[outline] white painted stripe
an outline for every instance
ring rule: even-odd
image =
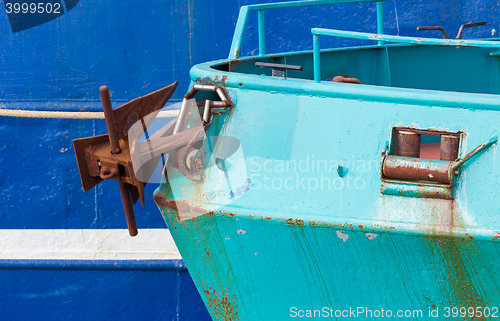
[[[182,259],[168,229],[161,229],[139,229],[139,234],[135,237],[130,237],[127,229],[27,229],[23,230],[15,229],[0,229],[0,260],[30,260],[34,259],[47,260],[55,259],[62,260],[167,260]]]

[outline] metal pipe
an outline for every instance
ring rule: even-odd
[[[107,86],[102,86],[99,88],[106,124],[109,138],[111,147],[112,154],[120,154],[121,150],[119,144],[118,133],[117,133],[114,115],[111,103],[109,91]]]
[[[198,92],[198,90],[209,91],[215,91],[217,86],[211,85],[205,85],[197,84],[193,86]]]
[[[286,2],[268,3],[251,5],[245,6],[251,11],[255,11],[275,9],[285,8],[302,7],[324,5],[350,3],[369,2],[373,2],[377,0],[304,0],[302,1],[290,1]],[[378,0],[381,1],[388,1],[386,0]]]
[[[486,21],[482,21],[478,22],[472,23],[467,23],[460,26],[459,30],[455,39],[461,39],[463,31],[466,28],[474,27],[484,25],[488,24],[487,23]]]
[[[420,155],[421,135],[413,132],[408,131],[404,131],[400,130],[402,131],[397,131],[397,155],[400,156],[411,157],[418,158]]]
[[[447,35],[443,27],[439,26],[419,26],[415,29],[419,31],[422,30],[428,31],[431,30],[437,30],[441,31],[443,39],[448,39]]]
[[[125,215],[130,236],[135,237],[138,233],[136,222],[130,197],[130,193],[129,188],[127,183],[123,182],[119,182],[119,185],[121,197],[124,209]]]
[[[259,10],[258,13],[258,28],[259,48],[259,56],[264,56],[265,54],[265,11],[263,10]]]
[[[313,34],[313,59],[314,77],[314,81],[318,83],[322,82],[321,81],[321,72],[320,51],[320,45],[319,34]]]
[[[372,2],[375,0],[308,0],[304,1],[293,1],[273,3],[257,4],[255,5],[241,6],[233,37],[229,54],[228,59],[238,59],[241,55],[240,51],[250,11],[262,11],[272,9],[302,7],[322,5],[362,2]],[[387,0],[379,0],[383,2]]]
[[[473,47],[496,48],[500,48],[500,43],[493,41],[466,40],[448,39],[422,38],[410,37],[387,35],[383,34],[383,35],[368,33],[319,28],[313,28],[311,31],[313,35],[319,35],[339,37],[367,40],[382,41],[400,43],[405,43],[417,45],[431,45],[454,46]]]
[[[217,93],[218,94],[220,99],[223,101],[228,101],[228,100],[224,91],[221,87],[217,86],[216,85],[215,89]]]
[[[177,134],[180,130],[180,127],[188,113],[187,109],[187,103],[188,99],[184,98],[183,100],[179,114],[179,115],[175,124],[173,132],[173,135]]]
[[[377,11],[377,33],[380,34],[384,34],[384,28],[383,9],[383,2],[381,1],[377,1],[376,5]],[[384,43],[383,41],[379,41],[378,43],[381,47]]]
[[[241,45],[243,41],[243,38],[247,23],[250,10],[249,10],[248,6],[241,6],[240,10],[233,37],[228,59],[238,59],[240,56]]]
[[[427,181],[438,182],[448,184],[452,181],[452,173],[451,175],[452,162],[446,161],[415,158],[390,155],[385,157],[383,164],[383,173],[385,177],[392,179],[396,179],[418,181]]]
[[[209,106],[216,108],[223,108],[231,106],[231,104],[227,101],[211,101],[211,105]]]
[[[460,140],[460,136],[454,135],[441,135],[440,156],[440,160],[453,161],[455,161],[458,157]]]
[[[197,90],[194,85],[193,88],[192,86],[184,96],[184,99],[189,99],[193,98],[195,94],[196,94],[198,90]]]
[[[453,171],[461,166],[466,162],[485,149],[498,141],[498,137],[495,135],[486,142],[480,145],[467,154],[464,158],[455,162],[453,162]]]
[[[206,99],[205,104],[203,116],[203,120],[205,124],[209,124],[210,113],[210,109],[211,101]]]

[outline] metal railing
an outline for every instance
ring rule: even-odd
[[[301,1],[293,1],[264,4],[250,5],[241,7],[232,42],[228,59],[237,59],[239,58],[245,30],[248,21],[249,13],[252,11],[257,11],[258,15],[258,25],[259,47],[259,56],[264,56],[266,51],[265,40],[265,10],[287,8],[312,6],[364,2],[377,2],[377,33],[382,35],[384,30],[383,11],[383,7],[382,2],[388,0],[303,0]]]
[[[314,79],[317,83],[321,81],[321,72],[320,45],[319,36],[330,36],[366,40],[372,40],[382,42],[392,42],[409,44],[420,45],[458,46],[469,47],[500,48],[500,43],[491,41],[468,40],[456,39],[445,39],[423,38],[398,36],[347,31],[330,29],[316,28],[312,28],[311,32],[313,36],[313,57]]]

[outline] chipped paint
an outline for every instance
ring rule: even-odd
[[[346,242],[349,237],[350,236],[343,231],[339,230],[337,231],[336,232],[337,237],[341,239],[345,242]]]

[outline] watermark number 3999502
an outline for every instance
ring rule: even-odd
[[[63,15],[72,9],[78,4],[79,0],[4,0],[5,9],[13,32],[17,32],[32,28],[57,18]]]

